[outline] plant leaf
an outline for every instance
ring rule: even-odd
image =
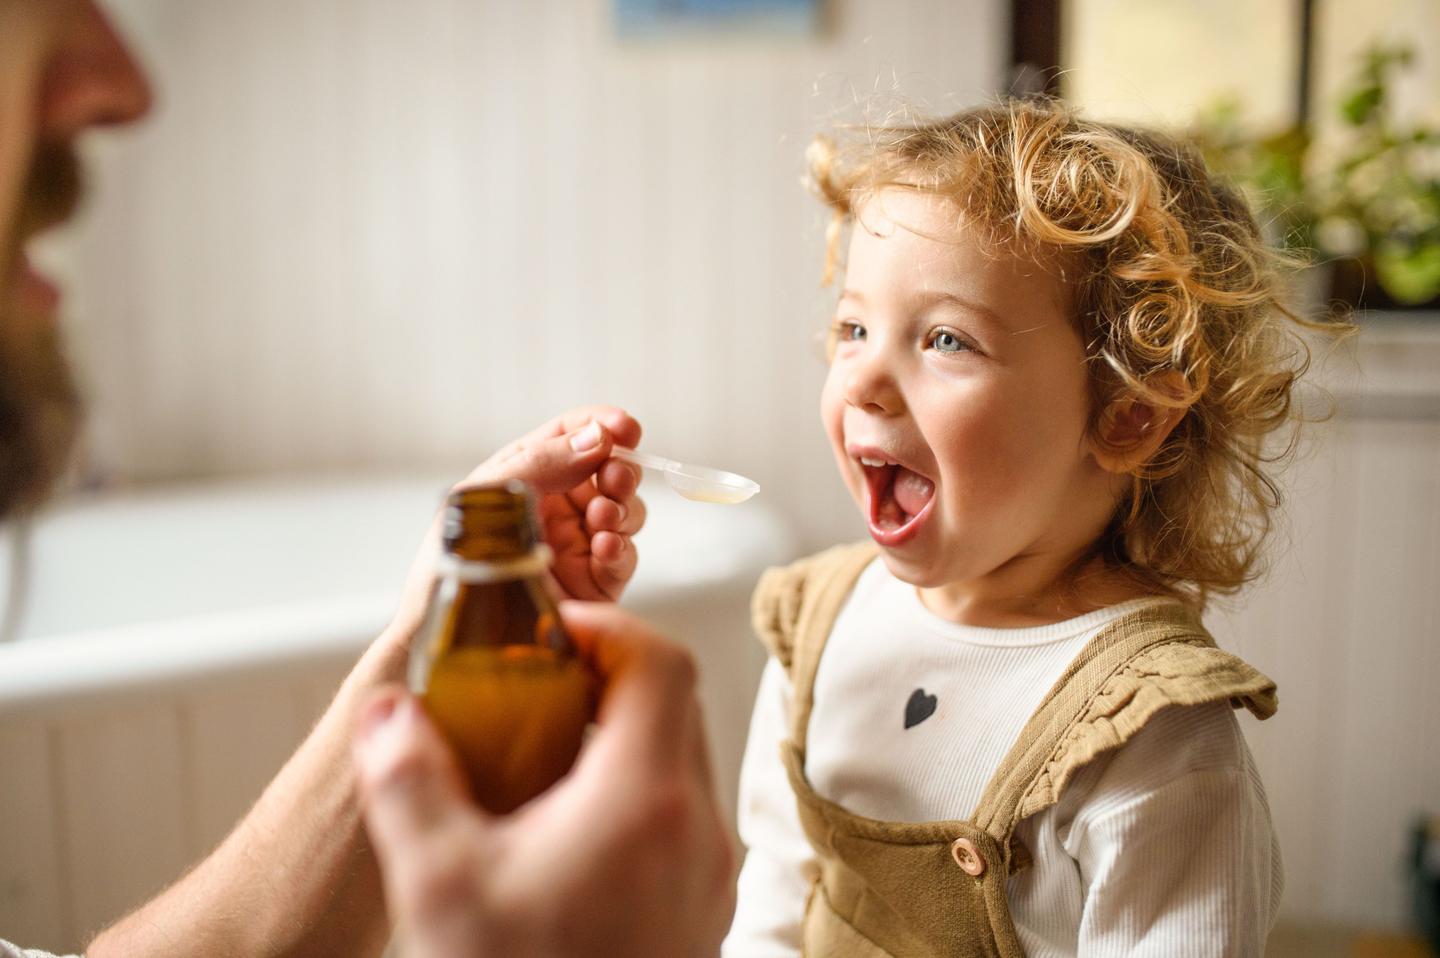
[[[1374,260],[1377,278],[1381,286],[1397,301],[1409,305],[1423,303],[1440,295],[1440,244],[1432,243],[1411,247],[1395,242],[1382,242],[1376,249]]]

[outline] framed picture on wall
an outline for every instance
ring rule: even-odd
[[[681,35],[689,37],[739,32],[806,36],[819,30],[821,0],[614,0],[617,34],[622,38],[659,38]]]

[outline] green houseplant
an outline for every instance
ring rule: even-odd
[[[1191,133],[1212,167],[1237,181],[1247,193],[1277,245],[1305,254],[1331,267],[1330,298],[1360,308],[1440,308],[1440,130],[1423,124],[1403,125],[1393,118],[1393,81],[1397,72],[1413,64],[1413,51],[1399,47],[1373,47],[1364,54],[1358,70],[1339,98],[1340,135],[1319,145],[1302,126],[1259,137],[1242,131],[1240,104],[1234,99],[1215,104],[1200,116]]]

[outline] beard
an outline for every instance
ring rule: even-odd
[[[26,315],[16,289],[0,288],[0,516],[34,508],[46,498],[66,469],[78,435],[80,416],[79,394],[55,318]],[[70,218],[82,194],[80,164],[69,145],[48,144],[38,148],[22,193],[15,225],[0,248],[0,285],[19,281],[24,243],[37,232]]]

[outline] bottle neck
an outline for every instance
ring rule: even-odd
[[[541,542],[528,488],[521,482],[505,482],[466,489],[452,493],[447,500],[443,518],[443,540],[446,553],[461,562],[507,564],[525,560]]]
[[[453,580],[460,583],[474,585],[510,581],[542,575],[550,566],[553,554],[548,546],[541,544],[533,547],[527,552],[498,559],[467,559],[451,551],[444,552],[437,558],[436,571],[440,578]]]

